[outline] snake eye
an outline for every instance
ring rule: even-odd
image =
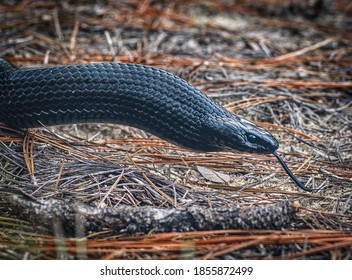
[[[257,141],[257,137],[254,135],[248,135],[248,141],[252,143],[255,143]]]

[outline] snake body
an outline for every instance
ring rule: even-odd
[[[177,76],[157,68],[136,64],[108,63],[86,64],[28,69],[17,69],[5,60],[0,59],[0,121],[12,127],[26,128],[77,123],[117,123],[139,128],[168,141],[185,148],[196,151],[204,152],[231,151],[235,150],[249,153],[270,154],[277,156],[278,142],[268,131],[228,111],[193,86]],[[280,162],[286,171],[290,172],[282,161]],[[300,182],[289,173],[296,183]]]

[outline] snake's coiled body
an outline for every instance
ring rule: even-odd
[[[240,117],[229,112],[190,84],[174,75],[162,70],[147,66],[133,64],[109,63],[87,64],[29,69],[15,69],[6,61],[0,58],[0,121],[10,126],[23,128],[76,123],[117,123],[140,128],[175,144],[192,150],[208,152],[212,151],[235,150],[253,153],[272,153],[277,155],[278,142],[269,132]]]

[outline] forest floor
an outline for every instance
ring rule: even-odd
[[[280,142],[279,152],[297,177],[316,191],[309,193],[298,189],[273,156],[237,153],[197,153],[180,148],[135,128],[110,124],[90,124],[49,127],[25,131],[13,130],[0,123],[0,259],[189,259],[352,259],[352,4],[348,1],[241,0],[235,5],[228,1],[94,1],[78,4],[74,1],[25,1],[4,1],[0,6],[0,56],[20,68],[103,62],[138,63],[162,68],[188,81],[231,111],[268,129]],[[196,223],[187,228],[185,216],[194,218]],[[160,215],[167,216],[165,224],[160,222]]]

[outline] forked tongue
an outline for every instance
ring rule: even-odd
[[[274,155],[278,160],[283,168],[294,182],[297,186],[303,190],[308,191],[306,192],[311,192],[314,190],[309,188],[308,188],[297,179],[290,170],[286,164],[283,160],[278,154],[275,150],[273,153]]]

